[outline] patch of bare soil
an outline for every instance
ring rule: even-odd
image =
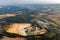
[[[0,39],[1,40],[27,40],[24,38],[20,37],[12,38],[4,36],[2,39]]]

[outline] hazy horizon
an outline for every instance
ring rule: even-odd
[[[0,0],[0,5],[4,5],[15,4],[28,4],[26,3],[30,4],[29,3],[41,4],[60,4],[60,0]]]

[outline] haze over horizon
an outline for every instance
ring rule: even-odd
[[[0,0],[0,5],[4,5],[15,4],[21,4],[32,3],[43,4],[60,4],[60,0]]]

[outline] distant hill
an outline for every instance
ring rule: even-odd
[[[26,11],[31,10],[35,11],[48,10],[49,9],[58,10],[60,8],[60,5],[58,4],[48,4],[50,5],[46,4],[23,4],[19,5],[11,5],[1,6],[0,9],[0,14],[3,13],[9,13],[19,11]],[[58,9],[57,9],[57,8],[58,8]]]

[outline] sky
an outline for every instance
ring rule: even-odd
[[[60,0],[0,0],[0,5],[12,4],[17,3],[15,4],[20,4],[31,3],[37,3],[48,4],[55,4],[53,3],[58,4],[60,4]]]

